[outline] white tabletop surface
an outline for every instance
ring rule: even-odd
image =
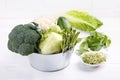
[[[66,68],[60,71],[54,72],[42,72],[35,69],[30,66],[29,61],[27,56],[24,57],[18,54],[16,54],[8,50],[7,47],[8,35],[13,27],[18,24],[23,23],[27,23],[31,21],[33,19],[20,19],[6,18],[2,18],[4,19],[0,19],[0,80],[120,80],[120,42],[120,18],[104,18],[100,19],[104,22],[104,25],[98,30],[105,33],[111,37],[112,41],[112,43],[107,52],[108,56],[106,64],[103,65],[97,68],[91,69],[84,66],[80,63],[79,57],[75,54],[72,55],[70,65]]]

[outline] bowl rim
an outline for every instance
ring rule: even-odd
[[[44,54],[33,52],[35,53],[30,54],[30,55],[34,54],[39,55],[48,56],[52,55],[51,56],[64,54],[70,51],[73,51],[73,49],[70,49],[64,52],[60,52],[52,54]]]

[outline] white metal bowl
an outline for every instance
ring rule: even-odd
[[[47,55],[35,53],[30,54],[29,56],[29,60],[32,67],[38,70],[43,71],[55,71],[60,70],[68,66],[70,61],[70,57],[72,53],[72,50],[69,50],[64,53],[51,54]]]

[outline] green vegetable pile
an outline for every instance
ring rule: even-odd
[[[111,41],[108,37],[108,36],[104,34],[99,32],[93,31],[94,32],[90,32],[90,36],[86,37],[86,38],[81,44],[78,51],[80,55],[81,54],[85,52],[87,52],[91,50],[94,51],[98,51],[102,49],[103,48],[108,48],[110,46],[111,42]]]
[[[72,10],[65,13],[64,14],[64,15],[59,17],[54,23],[51,21],[47,19],[45,19],[39,23],[39,21],[37,21],[38,23],[33,22],[31,23],[26,24],[22,24],[15,26],[13,30],[10,32],[9,36],[8,45],[8,49],[12,51],[13,52],[18,53],[25,56],[29,55],[33,53],[47,54],[51,54],[64,52],[73,48],[77,43],[81,41],[81,38],[78,38],[80,33],[77,29],[85,31],[90,33],[90,36],[89,36],[84,40],[80,46],[79,50],[78,50],[80,54],[87,52],[91,50],[94,51],[98,51],[102,49],[103,47],[108,48],[111,42],[111,40],[107,37],[108,36],[101,33],[95,31],[95,30],[103,25],[103,23],[99,20],[86,12],[81,12],[76,10]],[[37,25],[40,24],[42,25]]]
[[[32,54],[32,53],[49,54],[53,54],[57,53],[64,52],[73,48],[77,43],[79,38],[78,37],[78,36],[80,32],[77,32],[77,30],[73,29],[69,22],[68,21],[65,17],[59,17],[59,18],[55,24],[51,25],[51,27],[47,30],[46,31],[42,30],[41,29],[38,25],[38,24],[33,22],[28,24],[22,24],[15,26],[13,30],[10,32],[9,36],[8,45],[8,49],[12,51],[13,52],[19,53],[19,54],[27,56],[28,55]]]
[[[85,62],[85,63],[94,65],[95,64],[99,64],[106,61],[106,59],[105,55],[104,55],[101,53],[94,53],[96,52],[92,53],[94,52],[89,53],[91,52],[84,54],[82,58],[83,62]]]

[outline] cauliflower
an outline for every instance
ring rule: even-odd
[[[37,23],[42,30],[47,30],[55,23],[55,19],[54,19],[50,17],[46,17],[42,16],[43,17],[38,17],[33,20],[33,22]]]

